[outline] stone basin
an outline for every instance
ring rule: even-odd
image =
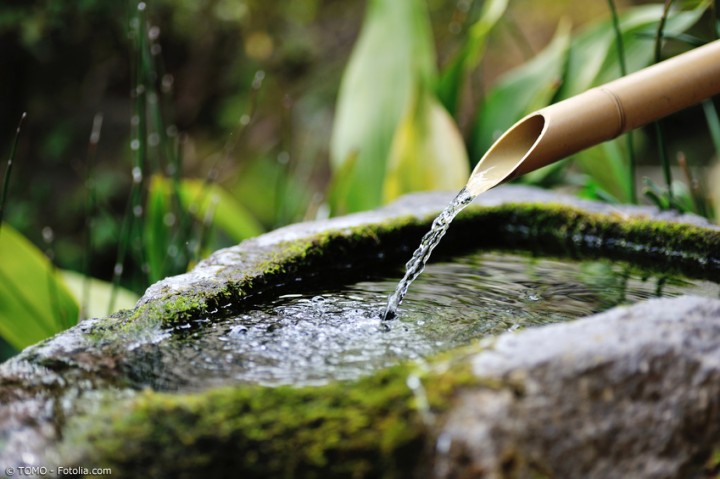
[[[109,467],[115,477],[366,477],[622,477],[655,478],[713,477],[720,462],[720,300],[692,296],[650,300],[569,322],[508,333],[416,361],[403,361],[356,379],[300,387],[227,384],[196,391],[170,391],[152,354],[166,338],[168,328],[181,327],[198,320],[209,321],[223,309],[237,310],[283,293],[293,281],[338,281],[362,265],[374,267],[405,260],[435,216],[453,195],[434,193],[407,196],[383,209],[334,219],[289,226],[217,252],[189,273],[163,280],[149,288],[134,310],[87,321],[0,364],[0,465],[7,467],[46,467],[52,477],[64,466],[77,476],[93,476],[92,468]],[[640,207],[620,207],[582,201],[525,187],[503,186],[481,196],[453,225],[441,248],[513,248],[551,255],[600,257],[628,261],[656,270],[680,272],[714,282],[720,278],[720,231],[699,218]]]

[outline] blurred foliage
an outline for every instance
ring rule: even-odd
[[[479,112],[470,145],[473,157],[478,159],[499,135],[528,113],[612,80],[620,76],[618,53],[611,18],[595,23],[569,39],[566,28],[561,26],[555,38],[545,50],[531,61],[509,72],[490,89]],[[628,174],[626,146],[619,138],[576,154],[576,166],[587,175],[584,191],[585,196],[608,201],[629,202],[631,197],[629,183],[636,180]],[[663,5],[654,4],[627,9],[620,18],[620,28],[628,71],[635,71],[649,65],[653,58],[653,35],[663,11]],[[707,1],[686,2],[685,9],[674,10],[665,27],[665,35],[678,36],[697,23],[710,5]],[[549,175],[557,177],[558,164],[531,174],[519,181],[544,183]]]
[[[331,195],[333,212],[342,213],[373,208],[381,204],[388,157],[397,127],[408,107],[435,79],[435,59],[430,27],[424,0],[412,0],[404,1],[370,0],[362,29],[347,66],[341,83],[331,141],[331,161],[336,177],[341,172],[349,178],[337,180],[344,185],[343,196]],[[419,114],[426,114],[430,110],[424,107]],[[416,116],[411,111],[407,116]]]
[[[15,348],[20,349],[37,342],[76,323],[79,315],[79,305],[60,276],[43,253],[7,224],[3,224],[0,233],[0,335]]]
[[[185,271],[209,252],[290,222],[371,208],[412,190],[461,188],[470,169],[497,136],[528,112],[619,76],[617,41],[606,2],[514,0],[206,0],[163,0],[116,2],[97,0],[30,0],[0,4],[0,153],[9,151],[16,121],[22,111],[30,113],[20,141],[4,220],[16,229],[0,232],[0,256],[15,251],[31,266],[25,274],[17,261],[0,264],[1,273],[10,276],[0,293],[17,299],[0,305],[14,310],[0,315],[0,334],[17,349],[84,317],[131,304],[150,282]],[[661,205],[710,215],[720,193],[704,170],[717,155],[720,133],[716,104],[711,102],[668,121],[665,129],[670,157],[679,159],[672,204],[654,177],[644,181],[649,200]],[[524,177],[520,181],[572,189],[587,197],[627,202],[630,182],[640,181],[628,174],[626,144],[615,140]],[[717,2],[675,1],[664,29],[663,53],[669,56],[718,37]],[[629,72],[653,62],[654,37],[664,4],[618,0],[621,36]],[[656,164],[653,131],[644,131],[634,139],[644,166]],[[31,290],[42,282],[62,297],[58,301]],[[28,319],[26,325],[6,324],[9,313]],[[43,245],[62,274],[31,243]],[[43,230],[54,231],[52,244],[43,242]]]
[[[481,5],[483,9],[477,21],[469,28],[466,39],[459,50],[444,69],[438,83],[438,96],[445,107],[452,115],[456,115],[458,110],[458,103],[462,95],[467,77],[477,68],[487,47],[487,41],[491,32],[508,8],[508,0],[488,0]]]
[[[330,206],[335,214],[374,208],[407,192],[422,190],[462,188],[469,174],[468,163],[462,138],[454,122],[436,98],[433,87],[436,81],[435,58],[429,19],[422,0],[399,2],[384,0],[370,0],[360,35],[343,77],[338,100],[330,151],[336,185],[330,196]]]

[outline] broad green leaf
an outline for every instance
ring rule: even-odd
[[[484,153],[502,133],[527,114],[550,103],[561,84],[570,40],[570,25],[563,21],[560,24],[552,42],[539,54],[533,59],[503,76],[487,95],[478,113],[473,131],[470,148],[473,162],[477,162]]]
[[[0,335],[15,348],[22,349],[49,337],[77,323],[79,310],[77,302],[69,291],[64,282],[42,252],[9,225],[3,224],[0,233]]]
[[[430,27],[424,0],[370,0],[361,32],[342,78],[330,148],[331,164],[334,173],[344,170],[344,164],[356,154],[352,170],[348,174],[348,185],[346,197],[342,199],[348,211],[333,210],[338,212],[357,211],[376,207],[381,204],[389,151],[398,124],[407,108],[414,87],[419,84],[433,84],[435,72],[435,58]]]
[[[221,229],[232,239],[237,242],[262,233],[263,229],[255,219],[241,204],[219,185],[199,180],[183,179],[176,185],[168,178],[156,174],[151,180],[147,203],[145,225],[145,249],[151,281],[157,281],[170,274],[176,274],[178,266],[167,262],[178,254],[178,236],[185,242],[190,231],[189,225],[179,225],[177,219],[181,214],[192,215],[196,221],[210,224]],[[188,260],[179,265],[183,270]],[[179,231],[185,227],[187,231]]]
[[[351,152],[340,168],[334,172],[331,183],[328,189],[328,199],[331,209],[331,215],[337,215],[349,210],[347,202],[352,181],[352,176],[358,156],[357,152]]]
[[[232,185],[227,186],[227,191],[261,224],[268,228],[294,221],[304,216],[312,193],[303,180],[313,173],[303,168],[312,168],[312,162],[299,162],[295,163],[296,168],[278,161],[274,156],[259,156],[246,163],[235,177]],[[286,217],[281,217],[284,211]]]
[[[183,179],[181,183],[181,195],[184,205],[194,205],[189,211],[200,221],[210,218],[213,224],[223,230],[235,241],[239,242],[245,239],[262,234],[263,228],[257,221],[237,200],[218,184],[209,184],[205,181],[194,179]]]
[[[483,3],[483,9],[478,20],[470,28],[467,40],[463,44],[461,48],[441,74],[438,84],[437,93],[440,100],[451,115],[455,116],[460,96],[467,76],[476,68],[485,52],[488,35],[505,12],[508,4],[508,0],[489,0]]]
[[[630,195],[628,180],[628,171],[625,159],[627,154],[624,141],[612,140],[586,150],[576,156],[576,161],[580,168],[593,179],[595,185],[620,202],[630,202]]]
[[[83,312],[86,318],[106,317],[112,293],[113,284],[93,278],[89,278],[82,274],[77,272],[66,270],[62,270],[60,273],[69,289],[81,302],[85,301],[85,287],[87,282],[87,304],[81,306],[87,306],[87,310]],[[118,287],[115,303],[117,309],[130,309],[134,307],[139,298],[136,294],[124,288]]]
[[[410,104],[407,112],[396,131],[391,150],[384,190],[384,201],[388,202],[403,194],[414,191],[437,190],[459,190],[467,182],[469,175],[469,165],[463,139],[452,118],[428,89],[418,88],[414,99]]]
[[[559,98],[567,98],[614,79],[620,75],[615,33],[611,20],[607,19],[591,26],[574,38],[569,53],[566,78],[559,92]],[[656,4],[630,8],[620,14],[620,29],[622,33],[624,52],[628,72],[636,71],[647,66],[652,62],[654,54],[654,37],[657,26],[663,12],[663,5]],[[698,21],[707,7],[708,1],[692,2],[692,9],[685,11],[675,11],[670,14],[665,27],[665,33],[670,36],[682,33]]]

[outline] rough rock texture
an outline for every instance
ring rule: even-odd
[[[193,394],[167,394],[135,390],[127,372],[144,365],[133,364],[133,350],[163,341],[162,327],[212,315],[217,308],[273,289],[278,281],[336,267],[337,262],[376,264],[409,252],[451,194],[411,195],[382,210],[287,227],[214,254],[188,274],[164,280],[151,287],[135,309],[110,318],[92,319],[33,347],[0,366],[0,466],[41,465],[112,466],[114,477],[136,477],[153,471],[157,477],[225,477],[230,473],[254,477],[406,477],[412,468],[418,477],[692,477],[720,441],[718,403],[720,396],[720,301],[690,298],[654,301],[570,323],[505,335],[486,344],[430,359],[430,366],[405,365],[359,382],[313,388],[226,388]],[[717,280],[720,269],[720,231],[699,218],[659,212],[651,208],[617,207],[579,201],[533,189],[507,186],[486,193],[451,230],[445,244],[452,248],[477,244],[540,248],[571,255],[578,252],[634,259],[658,268],[690,267],[697,276]]]
[[[699,461],[720,439],[720,301],[687,297],[679,299],[658,299],[629,308],[619,308],[584,320],[529,330],[522,334],[501,336],[490,349],[472,357],[472,365],[475,375],[495,378],[507,386],[499,391],[469,389],[462,392],[443,425],[439,441],[445,450],[438,457],[438,477],[533,477],[533,473],[553,477],[611,478],[692,478]]]

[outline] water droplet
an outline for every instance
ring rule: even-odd
[[[289,163],[290,159],[290,154],[286,151],[281,151],[277,156],[277,162],[281,165],[286,165]]]
[[[176,126],[174,125],[170,125],[166,130],[167,135],[171,138],[176,137],[178,133],[178,130]]]
[[[42,233],[43,241],[47,244],[49,244],[53,242],[54,238],[54,233],[52,228],[48,226],[47,226],[43,228],[42,229]]]
[[[262,70],[258,70],[255,74],[253,79],[252,86],[253,89],[259,89],[262,85],[262,83],[265,77],[265,72]]]
[[[137,167],[133,167],[132,172],[132,178],[134,183],[138,184],[142,182],[143,176],[141,168],[136,166]]]
[[[148,30],[148,37],[149,39],[154,41],[158,39],[160,35],[161,31],[159,27],[160,26],[152,25]]]

